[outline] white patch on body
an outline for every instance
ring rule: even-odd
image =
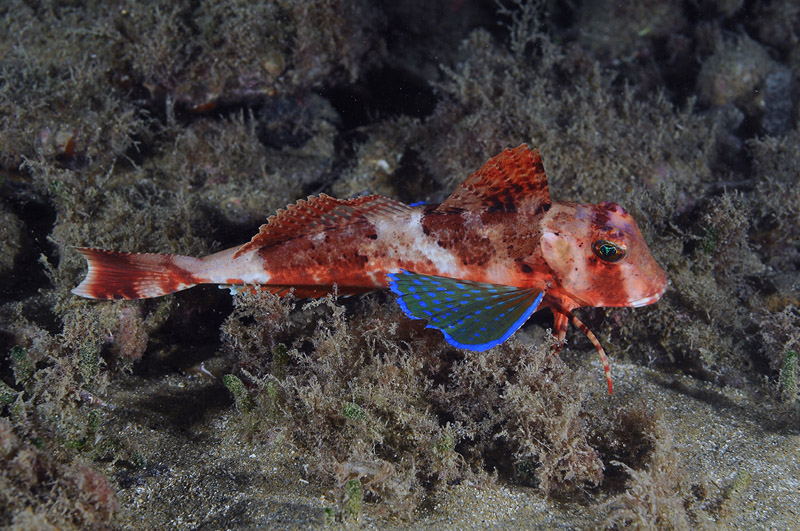
[[[377,220],[374,225],[378,237],[377,241],[381,242],[381,249],[385,251],[387,260],[396,262],[403,261],[410,261],[419,262],[430,261],[440,276],[458,276],[460,269],[460,262],[454,254],[438,245],[434,239],[424,234],[421,222],[422,211],[411,212],[407,217],[400,217],[389,220]],[[372,268],[380,264],[371,263]]]
[[[272,276],[266,270],[266,265],[261,257],[257,255],[255,250],[233,259],[232,257],[237,248],[233,248],[207,257],[203,260],[204,264],[203,271],[199,273],[207,277],[206,282],[210,283],[227,284],[227,279],[239,279],[245,284],[267,284]]]
[[[381,286],[382,284],[379,280],[377,275],[375,271],[368,271],[367,275],[372,283],[376,286]],[[381,277],[385,276],[382,272]]]
[[[262,270],[260,271],[254,271],[244,274],[236,276],[231,276],[227,278],[238,278],[242,280],[246,284],[267,284],[271,276],[267,272]]]

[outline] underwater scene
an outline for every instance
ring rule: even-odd
[[[85,529],[793,529],[800,525],[800,1],[646,0],[641,2],[528,0],[86,1],[6,0],[0,9],[0,529]]]

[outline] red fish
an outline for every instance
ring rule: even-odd
[[[600,354],[611,393],[610,369],[604,350],[595,335],[572,313],[578,307],[639,307],[657,302],[666,289],[666,274],[653,259],[633,217],[615,203],[585,204],[551,201],[540,153],[522,145],[499,153],[458,187],[441,205],[410,206],[377,194],[343,201],[323,194],[302,200],[273,215],[248,243],[201,258],[163,254],[127,253],[86,248],[78,249],[88,261],[88,275],[72,293],[94,299],[137,299],[161,296],[202,284],[219,284],[235,291],[253,288],[296,297],[319,297],[336,290],[339,294],[350,295],[390,287],[403,311],[412,319],[426,319],[429,327],[439,329],[451,345],[470,350],[487,350],[505,341],[537,310],[549,307],[554,315],[554,327],[560,351],[569,321],[586,334]]]

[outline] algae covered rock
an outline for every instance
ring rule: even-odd
[[[0,249],[0,274],[7,274],[13,267],[15,259],[21,249],[24,235],[22,223],[17,216],[0,206],[0,242],[2,242]]]
[[[763,46],[749,38],[744,37],[739,39],[722,41],[717,51],[704,62],[697,79],[698,99],[702,103],[717,107],[732,105],[737,107],[752,121],[758,124],[764,133],[772,135],[784,132],[788,125],[792,107],[791,94],[791,74],[790,70],[774,61]]]

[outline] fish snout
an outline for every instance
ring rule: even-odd
[[[645,289],[633,290],[637,294],[636,298],[632,298],[627,305],[631,307],[640,307],[649,305],[659,301],[667,289],[668,283],[666,272],[657,264],[652,264],[654,270],[646,274],[641,277],[642,282],[640,287]],[[642,296],[637,296],[642,292],[646,294]]]

